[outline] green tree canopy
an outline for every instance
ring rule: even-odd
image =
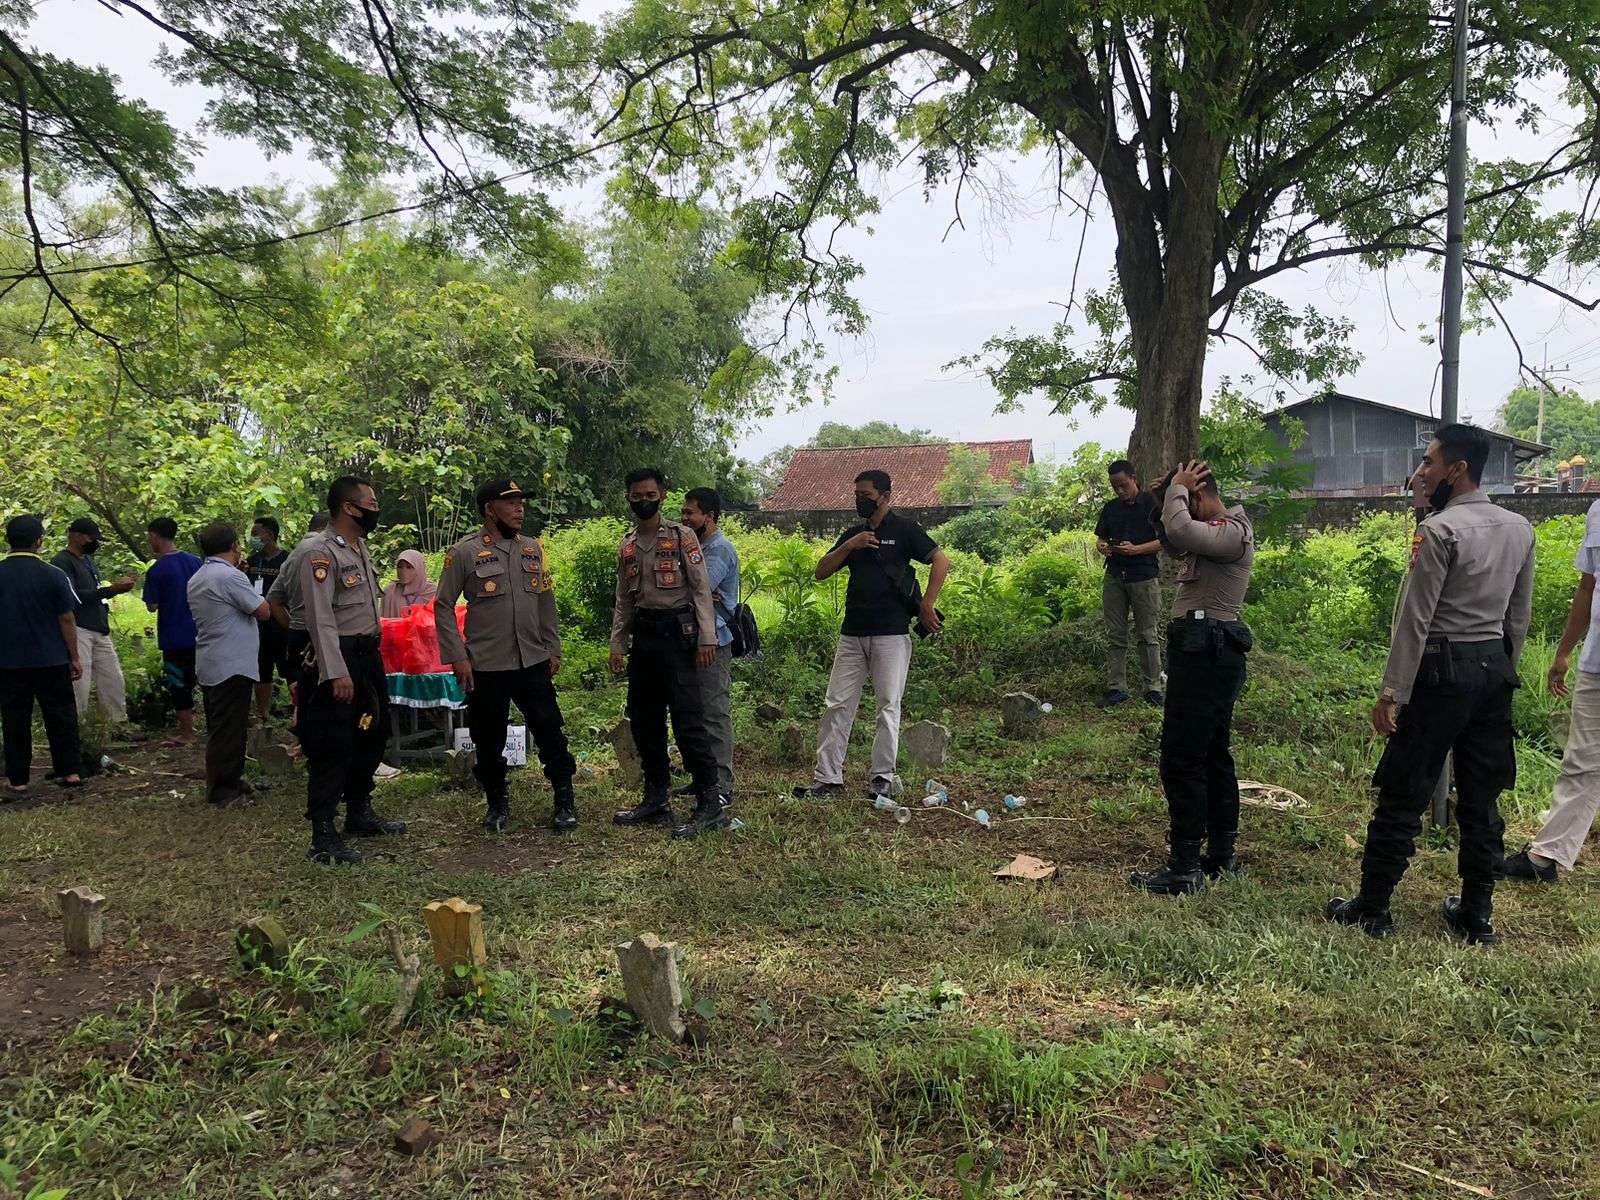
[[[1574,454],[1582,454],[1592,463],[1600,462],[1600,403],[1589,401],[1572,389],[1555,392],[1543,387],[1523,386],[1511,390],[1497,412],[1497,428],[1524,439],[1541,441],[1553,447],[1556,457],[1569,460]],[[1541,403],[1543,408],[1543,427],[1541,432],[1540,423]]]
[[[1447,13],[1417,0],[1348,4],[1235,0],[1197,5],[1158,0],[1112,6],[1075,0],[989,0],[962,4],[812,0],[764,6],[639,0],[599,29],[575,26],[562,53],[572,93],[605,136],[655,133],[626,143],[629,170],[713,194],[733,207],[746,257],[773,285],[857,331],[866,318],[849,290],[862,267],[834,245],[837,231],[878,211],[878,182],[904,160],[919,164],[929,191],[949,184],[959,223],[967,191],[998,161],[1033,148],[1053,153],[1059,193],[1108,210],[1116,236],[1115,278],[1078,295],[1062,277],[1069,318],[1047,338],[1001,336],[981,357],[1004,400],[1042,389],[1063,409],[1114,397],[1136,411],[1131,451],[1140,463],[1168,463],[1199,448],[1205,353],[1210,337],[1244,339],[1269,374],[1323,380],[1351,366],[1346,325],[1314,310],[1294,312],[1265,289],[1277,275],[1343,259],[1367,268],[1442,256],[1451,29]],[[1476,297],[1493,300],[1521,281],[1561,295],[1560,271],[1593,263],[1599,244],[1590,218],[1595,189],[1567,189],[1584,198],[1574,210],[1547,205],[1563,182],[1592,180],[1600,158],[1596,105],[1600,52],[1592,0],[1507,0],[1477,9],[1469,44],[1470,107],[1477,128],[1545,132],[1545,144],[1527,158],[1480,159],[1471,166],[1466,255]],[[1546,111],[1552,95],[1577,116]]]

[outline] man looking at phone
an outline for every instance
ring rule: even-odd
[[[1152,494],[1142,490],[1130,461],[1118,458],[1107,467],[1114,496],[1103,506],[1095,528],[1098,552],[1106,560],[1101,594],[1107,639],[1107,689],[1100,706],[1113,707],[1132,699],[1127,687],[1128,622],[1131,615],[1140,652],[1144,700],[1156,706],[1164,702],[1160,686],[1160,650],[1157,634],[1161,606],[1158,561],[1160,544],[1153,520],[1158,508]]]
[[[919,636],[938,632],[943,621],[935,606],[950,568],[949,559],[918,524],[892,511],[891,478],[881,470],[866,470],[855,479],[855,507],[861,522],[848,528],[816,567],[815,576],[821,582],[845,566],[850,570],[843,624],[826,694],[812,783],[794,789],[795,798],[820,798],[842,793],[845,752],[865,681],[870,677],[877,703],[876,729],[871,762],[871,790],[874,795],[888,795],[894,783],[898,750],[900,709],[911,655],[911,639],[907,630],[914,618]],[[911,563],[930,565],[927,593],[922,593]]]

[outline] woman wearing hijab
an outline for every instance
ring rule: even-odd
[[[402,617],[409,608],[421,604],[432,605],[437,586],[428,578],[426,564],[422,554],[416,550],[406,550],[397,557],[397,580],[383,592],[381,617]]]
[[[424,556],[417,550],[406,550],[397,557],[396,581],[385,589],[382,596],[381,616],[385,618],[403,617],[410,608],[419,605],[432,605],[437,586],[429,580]],[[386,762],[379,766],[374,777],[379,780],[389,779],[400,774],[400,769]]]

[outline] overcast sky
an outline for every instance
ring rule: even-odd
[[[1015,413],[995,415],[993,391],[978,377],[941,370],[942,364],[1008,329],[1042,333],[1059,319],[1069,288],[1082,220],[1050,203],[1050,181],[1042,160],[1017,160],[1001,168],[1017,204],[1004,214],[982,213],[965,204],[966,228],[945,232],[953,213],[948,195],[926,202],[914,170],[882,181],[883,210],[867,229],[845,231],[835,244],[866,267],[856,290],[873,323],[866,338],[829,342],[840,373],[833,403],[781,414],[744,433],[739,449],[753,459],[782,444],[804,442],[822,421],[888,420],[960,439],[1032,437],[1038,457],[1064,457],[1085,439],[1120,448],[1131,432],[1132,413],[1112,408],[1099,416],[1058,417],[1037,399]],[[1340,389],[1419,411],[1437,411],[1437,348],[1421,343],[1417,330],[1438,317],[1440,274],[1417,262],[1382,279],[1340,266],[1277,278],[1272,290],[1296,309],[1310,304],[1353,321],[1362,367],[1338,384]],[[57,54],[104,65],[181,126],[192,126],[202,112],[203,92],[172,87],[150,62],[159,42],[148,23],[82,0],[43,0],[32,41]],[[1504,308],[1530,360],[1564,368],[1561,380],[1593,396],[1600,392],[1600,319],[1534,289],[1524,289]],[[1487,425],[1505,393],[1518,383],[1516,351],[1498,329],[1464,339],[1461,412]],[[298,157],[267,162],[252,144],[213,140],[199,167],[204,182],[235,186],[275,177],[301,183],[325,177],[319,168]],[[1103,287],[1110,275],[1114,250],[1110,220],[1102,214],[1089,227],[1078,287]],[[1205,370],[1208,395],[1223,376],[1241,377],[1253,361],[1242,348],[1214,344]],[[575,216],[598,210],[597,191],[592,188],[563,196]],[[1481,153],[1521,152],[1536,143],[1490,145],[1478,130],[1474,147]],[[1584,295],[1600,290],[1600,280],[1588,280]]]

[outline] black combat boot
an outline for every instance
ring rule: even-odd
[[[701,795],[692,814],[687,822],[674,828],[671,835],[675,839],[692,839],[710,831],[727,828],[732,821],[728,813],[729,805],[713,787]]]
[[[490,833],[499,833],[505,831],[510,824],[509,800],[506,794],[487,796],[487,811],[482,823],[483,830]]]
[[[1236,833],[1225,835],[1218,835],[1210,838],[1206,852],[1201,859],[1201,867],[1207,878],[1214,881],[1219,879],[1224,875],[1232,875],[1241,872],[1242,866],[1235,853]]]
[[[630,827],[654,824],[671,824],[675,818],[666,787],[652,788],[647,786],[643,797],[637,805],[629,809],[616,812],[613,817],[614,824]]]
[[[1491,946],[1497,943],[1497,934],[1491,922],[1493,885],[1463,885],[1462,895],[1447,897],[1443,905],[1443,915],[1447,926],[1469,944]]]
[[[1171,839],[1171,854],[1164,868],[1150,871],[1137,871],[1130,874],[1129,883],[1134,888],[1161,895],[1184,895],[1198,892],[1205,885],[1205,876],[1201,866],[1200,857],[1203,843],[1199,840],[1175,839]]]
[[[362,859],[360,852],[344,843],[337,831],[332,817],[315,819],[312,823],[312,841],[307,857],[313,861],[326,865],[351,865],[359,863]]]
[[[386,819],[373,809],[370,797],[364,797],[357,801],[348,802],[344,830],[345,836],[368,837],[384,836],[404,833],[407,827],[404,821]]]
[[[575,798],[572,782],[568,779],[553,786],[553,812],[551,826],[553,830],[559,833],[567,833],[577,828],[578,822]]]
[[[1326,918],[1340,924],[1356,926],[1372,937],[1381,939],[1391,937],[1394,931],[1393,919],[1387,904],[1380,904],[1358,897],[1348,899],[1336,896],[1330,900],[1325,911]]]

